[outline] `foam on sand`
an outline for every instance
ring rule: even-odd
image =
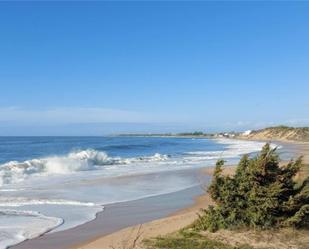
[[[41,213],[33,211],[21,211],[5,209],[0,209],[1,224],[0,225],[0,249],[4,249],[10,246],[15,245],[25,240],[37,237],[55,228],[63,223],[63,219],[54,217],[49,217],[41,214]],[[18,224],[18,226],[15,225]]]

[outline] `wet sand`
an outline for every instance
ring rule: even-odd
[[[166,194],[145,198],[138,200],[118,203],[105,205],[103,212],[98,213],[97,218],[94,220],[74,228],[63,231],[42,235],[43,236],[23,242],[18,245],[10,247],[14,249],[63,249],[67,248],[97,239],[97,238],[117,231],[124,228],[147,222],[171,215],[180,209],[192,206],[196,197],[202,195],[204,192],[200,185],[168,194]],[[210,176],[205,175],[201,176],[200,170],[191,170],[176,171],[175,174],[187,174],[196,177],[204,183],[210,182]]]

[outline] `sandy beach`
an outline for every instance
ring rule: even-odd
[[[193,209],[191,207],[195,202],[196,196],[201,196],[204,191],[199,184],[195,186],[179,191],[136,200],[105,205],[103,212],[98,213],[96,219],[79,226],[66,230],[53,233],[49,233],[37,238],[25,241],[13,247],[15,249],[61,249],[72,248],[73,245],[81,245],[97,239],[105,235],[111,234],[124,228],[145,223],[175,214],[179,210],[183,208]],[[201,169],[189,169],[173,172],[166,172],[163,174],[172,174],[180,176],[184,175],[196,178],[201,182],[207,185],[210,181],[211,177],[209,175],[201,174]],[[160,177],[163,173],[154,173],[145,175],[135,176],[136,181],[141,177],[146,177],[150,182],[153,177]],[[203,201],[202,200],[198,202],[202,205]],[[123,177],[121,178],[124,180],[127,178]],[[197,206],[194,210],[198,210]]]
[[[142,248],[141,242],[145,239],[157,236],[163,235],[174,232],[186,226],[191,224],[197,217],[197,212],[202,208],[208,207],[206,206],[212,203],[207,193],[200,196],[195,199],[195,203],[191,206],[180,210],[167,217],[142,224],[140,224],[123,229],[116,232],[99,238],[92,241],[80,244],[75,246],[69,247],[71,249],[89,249],[126,248],[134,248]]]
[[[212,203],[209,195],[204,193],[203,195],[196,197],[193,205],[187,208],[182,209],[166,217],[142,224],[137,225],[122,229],[114,233],[100,237],[92,241],[88,241],[75,246],[69,247],[69,249],[108,249],[113,248],[117,249],[128,248],[143,248],[142,241],[149,238],[160,236],[175,232],[180,229],[191,224],[197,217],[197,214],[201,208],[205,208]],[[278,142],[285,148],[283,153],[291,153],[297,156],[304,155],[304,163],[309,163],[309,143],[298,143]],[[224,174],[231,174],[235,171],[235,166],[226,166],[224,170]],[[202,170],[203,174],[212,175],[214,168],[206,168]]]
[[[68,230],[47,234],[12,247],[14,249],[105,249],[143,248],[142,241],[146,239],[175,232],[180,229],[191,224],[195,220],[200,209],[205,208],[212,202],[202,185],[198,185],[184,190],[157,196],[145,198],[138,200],[106,205],[103,212],[98,213],[97,218],[94,220]],[[309,144],[303,143],[287,143],[279,142],[278,144],[283,146],[281,152],[285,157],[304,155],[304,161],[308,164]],[[170,174],[191,174],[195,177],[201,179],[201,184],[206,186],[210,182],[214,167],[206,167],[201,169],[177,171]],[[225,174],[233,174],[236,166],[225,166],[224,171]]]

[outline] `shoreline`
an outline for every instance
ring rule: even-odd
[[[133,248],[131,244],[134,244],[134,249],[143,249],[141,243],[144,239],[164,235],[175,232],[191,224],[198,216],[198,212],[202,209],[206,208],[213,203],[209,195],[203,189],[203,193],[201,195],[195,196],[193,204],[187,207],[184,207],[170,214],[165,217],[147,222],[148,223],[139,224],[121,229],[113,233],[101,236],[93,240],[85,241],[82,243],[68,247],[67,249],[114,249]],[[215,167],[205,167],[200,170],[201,174],[211,177]],[[236,167],[235,165],[225,166],[223,173],[225,174],[233,174]]]
[[[104,235],[92,241],[86,241],[78,245],[69,247],[66,249],[111,249],[109,248],[119,249],[124,248],[124,242],[128,247],[134,243],[136,249],[142,249],[143,247],[141,243],[144,239],[160,236],[175,232],[186,226],[190,225],[197,217],[197,213],[201,208],[205,208],[213,202],[205,191],[202,195],[196,196],[193,204],[189,207],[181,209],[164,218],[154,220],[144,224],[137,225],[122,229],[114,233],[108,235]],[[304,163],[309,164],[309,143],[304,143],[281,141],[274,141],[284,146],[283,153],[293,153],[294,157],[303,156]],[[206,167],[202,169],[202,174],[210,176],[213,174],[214,166],[212,167]],[[233,174],[236,166],[224,166],[224,174]],[[249,140],[252,141],[259,141],[257,140]],[[261,142],[267,142],[266,140]],[[281,162],[285,164],[285,161]]]
[[[117,249],[124,248],[124,244],[130,244],[142,230],[142,234],[136,242],[137,244],[135,248],[142,248],[139,243],[144,239],[174,232],[192,223],[197,217],[198,211],[202,208],[206,208],[211,202],[209,197],[201,187],[201,184],[192,192],[186,192],[188,189],[152,197],[148,197],[133,201],[124,202],[106,205],[104,211],[97,214],[97,218],[84,224],[78,226],[67,230],[41,236],[41,237],[26,241],[9,248],[16,249],[96,249],[113,248]],[[284,145],[284,150],[296,156],[302,154],[308,156],[303,159],[307,164],[309,161],[309,144],[276,141]],[[185,198],[188,202],[182,204],[177,207],[170,209],[163,205],[166,200],[168,202],[177,196],[181,199]],[[214,166],[195,169],[199,177],[204,176],[211,177],[213,172]],[[133,215],[125,211],[125,207],[130,207],[132,212],[142,212],[144,216],[141,220],[137,217],[129,217],[130,222],[126,221],[128,215]],[[120,213],[124,220],[118,220],[116,226],[114,224],[117,213],[113,208],[123,209]],[[147,208],[147,201],[149,209],[149,204],[153,205],[157,205],[156,213],[148,214],[151,212]],[[235,166],[225,166],[225,170],[227,174],[233,173]],[[112,216],[108,221],[101,217]],[[140,205],[143,201],[145,205]],[[69,241],[65,237],[70,237]]]
[[[92,241],[101,237],[118,231],[126,227],[130,227],[139,224],[166,217],[183,208],[188,208],[195,203],[195,197],[204,193],[199,183],[198,185],[173,192],[142,198],[135,200],[114,203],[105,205],[102,212],[97,213],[96,219],[66,230],[52,233],[48,233],[36,238],[24,241],[14,246],[8,247],[11,249],[62,249],[71,248],[75,245],[80,245]],[[186,169],[181,171],[177,171],[176,174],[185,174],[189,177],[195,177],[199,180],[201,180],[201,169]],[[204,183],[210,182],[210,177],[206,175],[202,179]],[[161,172],[153,174],[155,176],[160,176]]]

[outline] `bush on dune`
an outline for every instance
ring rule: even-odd
[[[242,158],[238,165],[234,176],[223,176],[222,171],[225,162],[221,160],[217,162],[213,179],[208,191],[216,205],[204,210],[195,223],[194,227],[199,230],[204,230],[215,231],[219,229],[246,227],[266,229],[287,226],[298,228],[309,228],[309,178],[305,179],[302,184],[298,184],[294,179],[296,175],[302,167],[302,159],[292,160],[285,166],[279,166],[279,157],[275,149],[272,149],[269,144],[266,144],[258,156],[250,159],[247,155]]]

